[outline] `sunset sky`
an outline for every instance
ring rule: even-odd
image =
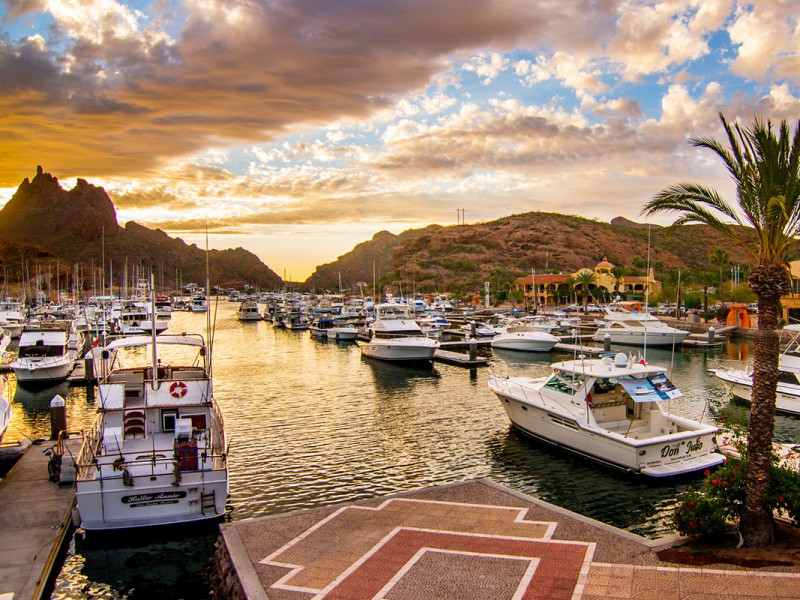
[[[725,172],[708,152],[691,148],[689,137],[721,135],[717,112],[749,123],[754,116],[796,122],[800,115],[800,37],[798,0],[666,0],[660,3],[617,0],[9,0],[0,3],[0,205],[41,165],[69,190],[78,176],[107,189],[123,223],[132,220],[202,245],[207,222],[212,248],[246,247],[280,275],[298,281],[384,228],[395,233],[433,223],[455,224],[462,208],[467,224],[538,209],[607,220],[619,215],[637,221],[643,204],[666,185],[688,180],[731,192]]]

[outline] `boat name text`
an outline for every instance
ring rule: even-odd
[[[187,493],[183,491],[177,492],[163,492],[155,494],[141,494],[121,497],[122,503],[127,504],[133,507],[154,505],[163,504],[173,504],[178,503],[179,499],[186,497]]]
[[[668,445],[663,447],[660,452],[662,458],[669,458],[678,456],[681,452],[681,447],[683,443],[682,441],[681,444],[673,446]],[[704,446],[699,437],[694,441],[688,441],[684,454],[687,455],[701,451]]]

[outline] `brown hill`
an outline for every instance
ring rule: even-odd
[[[124,228],[119,226],[113,204],[105,190],[80,179],[72,190],[65,191],[54,177],[38,167],[36,176],[30,181],[26,178],[0,213],[0,233],[5,243],[0,249],[0,262],[9,273],[9,278],[18,280],[23,259],[33,260],[39,263],[59,260],[63,266],[81,263],[87,270],[90,265],[101,267],[105,255],[106,266],[113,265],[116,281],[122,273],[124,263],[144,274],[150,272],[164,279],[166,287],[171,288],[177,273],[181,281],[203,283],[206,278],[206,253],[198,247],[170,237],[162,231],[149,229],[134,222],[127,222]],[[282,285],[281,278],[265,265],[253,254],[241,248],[209,252],[209,273],[212,284],[222,286],[255,285],[265,289]]]
[[[382,283],[401,282],[409,290],[412,284],[419,291],[457,290],[474,291],[482,288],[485,280],[505,284],[531,272],[574,272],[581,268],[594,266],[605,258],[617,266],[629,269],[647,262],[649,237],[649,262],[656,267],[656,275],[680,269],[694,271],[719,269],[710,265],[709,253],[717,247],[725,249],[735,263],[749,263],[749,254],[731,245],[724,236],[705,226],[686,226],[673,235],[663,227],[636,223],[619,217],[610,223],[554,213],[531,212],[502,218],[491,222],[443,227],[434,225],[421,229],[407,231],[397,236],[387,232],[382,232],[332,263],[320,266],[306,283],[309,287],[333,289],[337,284],[337,274],[341,272],[343,284],[351,287],[354,281],[373,282],[373,259],[380,269]]]

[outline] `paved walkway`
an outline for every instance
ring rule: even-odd
[[[247,597],[276,600],[327,599],[446,600],[615,599],[670,599],[800,598],[800,572],[756,572],[741,570],[687,568],[661,562],[655,553],[676,539],[650,541],[526,496],[486,480],[476,480],[353,504],[223,524],[223,537]]]
[[[48,458],[42,452],[54,442],[46,442],[40,445],[31,445],[0,484],[0,598],[7,593],[14,593],[14,600],[25,600],[38,597],[53,566],[69,523],[75,493],[72,485],[60,486],[50,481],[47,468]]]

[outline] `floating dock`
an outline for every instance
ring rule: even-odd
[[[434,356],[434,361],[440,362],[453,365],[473,368],[488,365],[489,359],[484,357],[477,357],[471,360],[469,355],[440,349],[437,349]]]
[[[48,457],[43,452],[55,442],[49,441],[40,444],[31,444],[0,483],[0,577],[0,598],[10,593],[15,600],[37,600],[43,598],[56,573],[59,555],[72,530],[72,512],[75,502],[75,494],[73,485],[59,485],[49,480],[48,467]],[[81,443],[80,439],[68,441],[68,446],[74,455]]]

